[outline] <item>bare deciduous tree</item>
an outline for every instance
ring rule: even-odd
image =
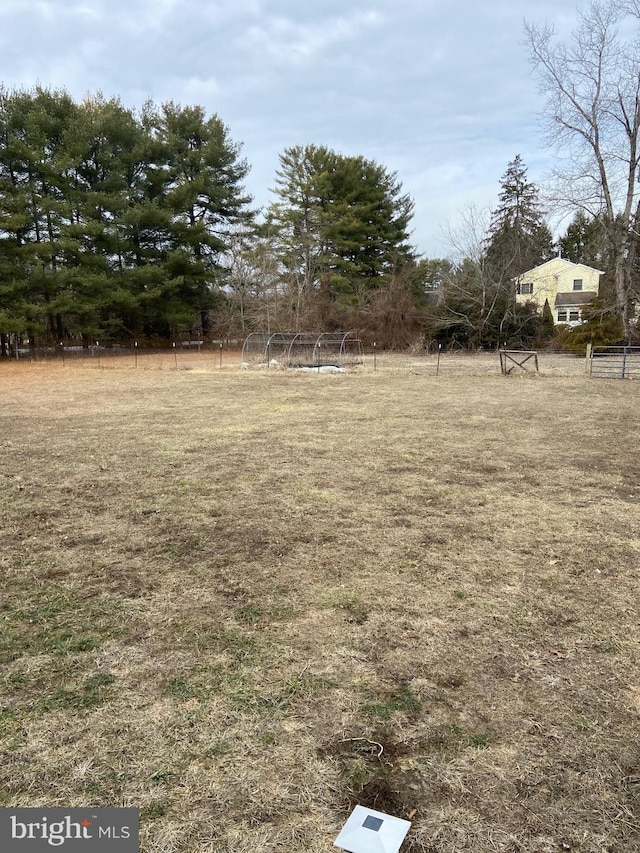
[[[282,316],[282,293],[281,268],[275,253],[273,236],[269,232],[267,227],[263,227],[260,233],[250,226],[243,226],[235,229],[229,244],[229,249],[226,256],[228,293],[237,308],[240,330],[243,335],[256,329],[268,331],[282,323],[287,328],[291,320]]]
[[[561,161],[555,172],[556,201],[601,217],[611,249],[617,306],[627,340],[636,332],[634,321],[635,304],[638,298],[634,285],[633,272],[640,233],[640,186],[638,180],[640,128],[640,0],[593,0],[587,11],[580,15],[578,26],[566,43],[558,42],[553,27],[525,23],[525,30],[530,52],[546,101],[546,139]]]
[[[447,226],[444,230],[444,236],[450,247],[453,266],[446,276],[442,286],[442,298],[437,308],[436,322],[440,330],[449,330],[453,339],[472,347],[478,346],[501,334],[509,302],[509,282],[492,276],[487,264],[486,248],[491,219],[491,211],[470,204],[459,213],[459,224],[454,228]]]

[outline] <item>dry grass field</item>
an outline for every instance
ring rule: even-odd
[[[131,366],[0,364],[1,419],[0,806],[139,806],[142,850],[146,853],[327,853],[354,803],[360,803],[413,820],[402,852],[629,853],[640,850],[640,629],[638,618],[640,535],[639,383],[589,380],[577,358],[542,363],[540,376],[501,377],[495,356],[444,362],[437,378],[430,359],[383,357],[350,374],[324,375],[238,370],[237,361],[172,370],[169,362]]]

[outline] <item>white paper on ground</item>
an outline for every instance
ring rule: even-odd
[[[409,821],[398,818],[358,805],[354,809],[334,843],[334,845],[352,853],[397,853],[411,825]]]

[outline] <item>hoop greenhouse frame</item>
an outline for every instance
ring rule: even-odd
[[[362,364],[364,355],[362,345],[357,333],[353,331],[347,332],[300,332],[296,333],[280,332],[255,332],[248,335],[243,344],[242,362],[257,364],[262,363],[267,365],[276,360],[280,366],[292,368],[332,366],[345,367]]]

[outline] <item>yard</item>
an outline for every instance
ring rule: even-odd
[[[413,820],[402,852],[629,853],[640,850],[640,710],[638,594],[640,552],[639,382],[589,380],[579,359],[542,362],[540,375],[499,376],[496,356],[443,360],[437,377],[434,358],[384,357],[351,373],[334,375],[240,369],[226,360],[154,363],[0,364],[2,473],[0,643],[0,806],[139,806],[142,853],[265,853],[275,851],[327,852],[355,803]]]

